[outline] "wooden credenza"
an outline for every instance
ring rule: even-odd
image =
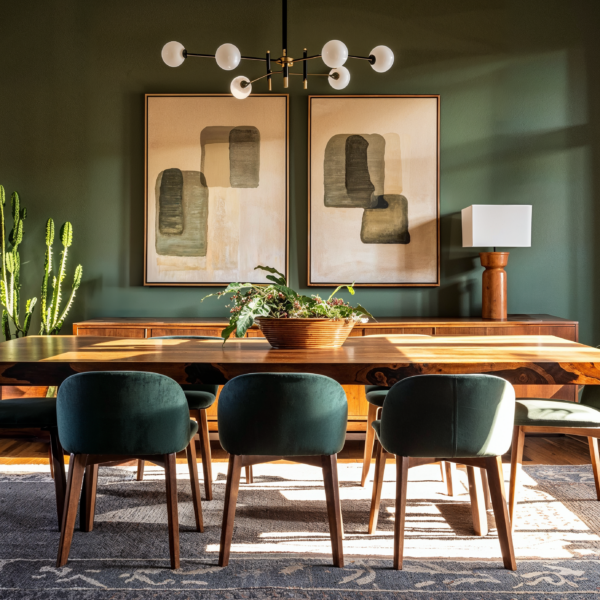
[[[507,321],[491,321],[478,318],[379,318],[375,321],[357,325],[352,332],[351,336],[364,336],[382,334],[417,334],[455,336],[476,335],[551,335],[578,342],[578,323],[557,317],[533,314],[529,315],[510,315]],[[219,336],[228,323],[225,318],[113,318],[90,320],[73,324],[73,334],[78,335],[143,338],[171,335],[196,335]],[[349,414],[348,431],[358,433],[365,432],[368,407],[363,386],[344,386],[349,401]],[[518,397],[541,397],[576,400],[577,386],[515,386]],[[217,402],[208,412],[209,428],[213,431],[217,430]],[[247,337],[264,337],[258,327],[254,326],[247,333]]]

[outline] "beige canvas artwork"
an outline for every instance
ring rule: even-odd
[[[355,281],[356,285],[397,286],[439,286],[439,96],[311,96],[309,100],[309,188],[309,285],[333,285]]]
[[[254,270],[257,265],[269,265],[288,275],[288,95],[252,96],[242,102],[230,96],[210,95],[146,95],[146,248],[145,285],[225,285],[233,281],[258,283],[267,282],[263,272]]]

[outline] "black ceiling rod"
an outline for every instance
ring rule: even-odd
[[[288,88],[289,74],[289,68],[287,62],[284,61],[287,56],[287,0],[282,0],[282,42],[283,50],[282,55],[284,59],[283,68],[283,80],[284,88]]]

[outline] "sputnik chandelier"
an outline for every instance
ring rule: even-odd
[[[287,0],[282,0],[282,57],[273,60],[268,50],[264,58],[243,56],[235,45],[228,43],[221,45],[214,54],[189,53],[181,43],[173,41],[166,43],[161,52],[163,61],[170,67],[179,67],[188,57],[215,58],[218,66],[224,70],[230,71],[239,66],[241,60],[261,61],[266,63],[266,74],[251,80],[244,76],[237,76],[232,80],[230,88],[234,97],[240,99],[248,98],[252,91],[252,84],[261,79],[266,78],[268,83],[268,90],[272,91],[272,76],[281,74],[283,78],[283,87],[288,88],[289,77],[295,75],[303,75],[303,88],[307,90],[307,76],[327,76],[330,85],[338,91],[346,88],[350,80],[350,72],[344,65],[348,58],[368,61],[374,71],[382,73],[388,71],[393,65],[394,55],[390,48],[382,45],[375,47],[368,56],[357,56],[349,55],[346,45],[338,40],[331,40],[324,45],[321,54],[309,56],[305,47],[302,58],[291,58],[287,52]],[[321,58],[327,67],[331,69],[328,73],[307,73],[307,60]],[[302,63],[303,73],[290,72],[296,63]],[[272,71],[273,62],[280,66],[282,70]]]

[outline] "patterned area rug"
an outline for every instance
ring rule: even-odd
[[[360,464],[339,464],[339,471],[344,522],[346,569],[333,568],[323,488],[319,469],[300,465],[270,464],[256,466],[254,484],[241,483],[230,567],[219,569],[217,559],[226,464],[216,463],[213,502],[203,502],[205,533],[195,532],[186,466],[178,465],[182,569],[174,572],[169,569],[163,472],[147,466],[145,482],[136,482],[132,468],[102,468],[100,474],[95,529],[90,533],[75,532],[68,566],[56,570],[54,564],[58,542],[52,481],[43,466],[0,466],[0,598],[89,600],[213,598],[217,599],[256,598],[449,598],[597,598],[600,593],[600,504],[596,500],[591,466],[526,467],[515,530],[518,572],[503,570],[492,513],[488,514],[490,533],[485,537],[473,536],[466,472],[458,470],[458,496],[448,497],[437,466],[423,466],[410,471],[404,571],[391,570],[395,484],[393,463],[387,466],[378,531],[373,537],[366,534],[371,487],[359,487]]]

